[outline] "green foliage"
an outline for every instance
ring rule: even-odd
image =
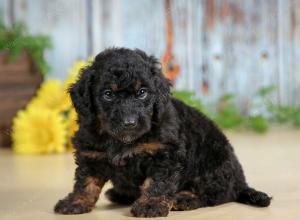
[[[242,114],[236,102],[236,97],[232,94],[227,94],[219,98],[216,106],[217,106],[215,113],[210,113],[209,108],[204,105],[203,104],[200,99],[196,98],[194,92],[184,91],[174,91],[173,95],[187,104],[193,107],[202,112],[212,119],[221,127],[225,129],[249,129],[259,133],[265,133],[269,128],[271,123],[290,124],[296,127],[300,127],[300,107],[286,106],[282,106],[274,105],[270,99],[270,95],[274,93],[278,89],[274,86],[270,86],[259,89],[255,94],[254,99],[259,101],[259,105],[264,105],[262,106],[258,106],[266,110],[265,114],[259,112],[255,115],[247,114]]]
[[[247,121],[247,127],[252,130],[259,133],[265,133],[269,128],[269,122],[266,118],[261,115],[257,116],[250,116]]]
[[[275,117],[273,118],[280,123],[286,123],[290,121],[294,114],[294,109],[290,108],[292,107],[282,106],[272,106],[273,113]]]
[[[234,95],[230,94],[226,94],[220,98],[218,103],[216,115],[215,114],[213,118],[216,123],[221,127],[229,129],[241,126],[243,122],[243,116],[240,114],[236,104],[234,100]]]
[[[269,96],[270,95],[278,89],[274,86],[269,86],[271,87],[266,87],[259,90],[257,94],[259,94],[262,99],[263,99],[266,106],[271,116],[271,120],[280,124],[288,124],[292,125],[296,127],[300,127],[300,107],[290,106],[275,105],[270,101]]]
[[[300,108],[295,107],[291,106],[274,106],[274,105],[270,107],[270,108],[273,113],[273,117],[274,121],[275,121],[282,124],[284,123],[286,124],[290,124],[296,127],[300,127]]]
[[[202,103],[200,99],[196,98],[195,99],[195,94],[194,92],[186,91],[173,91],[172,95],[185,103],[190,106],[198,110],[199,111],[203,112],[204,114],[209,115],[209,111],[208,110]]]
[[[300,128],[300,108],[298,108],[295,112],[293,123],[294,126]]]
[[[50,69],[48,64],[44,58],[44,51],[52,47],[51,41],[50,41],[49,37],[41,35],[37,35],[33,36],[28,34],[24,25],[20,24],[15,25],[13,28],[6,28],[2,21],[0,21],[0,50],[9,50],[9,55],[8,60],[11,61],[15,60],[21,52],[25,50],[31,55],[37,67],[42,74],[46,74]]]
[[[275,86],[269,86],[261,88],[256,92],[256,95],[262,98],[264,98],[268,96],[277,90],[277,87]]]

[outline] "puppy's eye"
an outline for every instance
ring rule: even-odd
[[[113,92],[110,90],[105,90],[103,93],[103,98],[107,101],[112,101],[113,100],[115,96]]]
[[[147,89],[146,88],[142,88],[138,91],[137,96],[137,98],[140,99],[145,99],[147,97],[148,93]]]

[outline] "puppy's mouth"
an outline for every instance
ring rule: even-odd
[[[133,142],[136,138],[131,135],[126,135],[122,136],[120,140],[125,144],[129,144]]]
[[[137,131],[129,130],[131,131],[125,130],[121,131],[115,132],[110,132],[110,133],[112,136],[120,141],[125,144],[130,144],[136,140],[139,136]]]

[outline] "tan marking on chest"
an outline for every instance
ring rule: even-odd
[[[149,143],[145,143],[137,145],[133,150],[134,152],[134,154],[148,153],[152,155],[158,151],[165,148],[165,145],[164,145],[159,142],[151,142]]]
[[[96,151],[87,150],[85,151],[81,151],[80,150],[79,155],[85,157],[92,159],[96,159],[100,160],[105,158],[107,157],[107,153],[106,152],[102,152]]]

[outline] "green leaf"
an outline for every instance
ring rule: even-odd
[[[272,85],[273,86],[269,86],[261,88],[256,92],[256,96],[257,95],[261,97],[265,97],[277,90],[277,87]]]
[[[21,23],[17,23],[13,28],[8,28],[4,26],[3,21],[0,21],[0,50],[4,50],[4,49],[9,51],[8,61],[14,61],[19,56],[22,51],[26,51],[30,54],[34,61],[39,71],[43,74],[48,73],[50,68],[48,64],[44,58],[44,54],[45,50],[52,48],[52,44],[49,37],[41,35],[32,35],[28,34],[25,25]]]
[[[271,101],[267,101],[263,102],[269,114],[265,114],[269,117],[262,115],[255,116],[243,115],[240,110],[236,103],[236,97],[232,94],[226,94],[219,98],[217,105],[217,110],[214,114],[210,113],[209,117],[213,119],[219,126],[225,129],[246,128],[254,131],[258,133],[264,133],[268,131],[271,122],[277,122],[281,124],[288,123],[296,127],[300,127],[300,107],[286,106],[282,106],[274,105]],[[189,91],[173,91],[173,95],[187,104],[208,115],[208,108],[201,103],[200,99],[196,98],[194,93]],[[256,93],[264,99],[269,94],[277,87],[266,87],[259,90]]]
[[[295,127],[299,127],[300,129],[300,108],[298,108],[295,113],[294,117],[293,124]]]
[[[248,122],[248,124],[249,128],[259,133],[264,133],[268,130],[269,126],[269,121],[268,123],[267,119],[262,116],[252,116],[254,117],[249,117]]]
[[[174,97],[182,101],[186,104],[194,108],[208,116],[209,116],[209,112],[207,108],[203,105],[200,99],[196,98],[195,99],[195,94],[194,92],[186,91],[173,91],[172,94]]]

